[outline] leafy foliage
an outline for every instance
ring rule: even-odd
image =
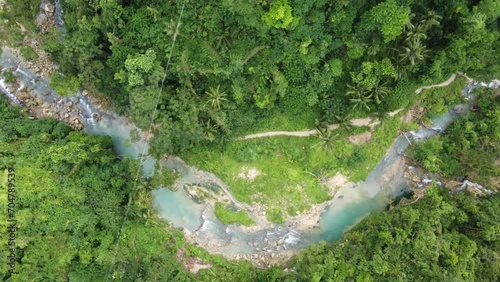
[[[368,31],[378,27],[383,36],[385,44],[386,43],[396,39],[403,31],[403,26],[408,23],[409,19],[408,14],[409,16],[410,11],[407,7],[399,6],[395,0],[388,0],[377,5],[370,10],[366,16],[364,20]]]
[[[80,84],[78,78],[70,75],[69,77],[65,76],[58,72],[56,72],[52,75],[50,83],[50,87],[54,89],[57,93],[63,97],[66,97],[74,95],[80,90]]]
[[[500,157],[500,148],[498,142],[500,136],[499,101],[498,90],[484,89],[479,95],[478,108],[463,118],[456,120],[447,130],[447,134],[443,136],[439,136],[426,142],[417,143],[410,155],[415,161],[431,172],[438,173],[446,177],[461,176],[482,183],[488,187],[499,188],[494,179],[500,176],[500,170],[495,163]]]
[[[354,228],[345,234],[341,241],[330,244],[323,242],[311,247],[300,254],[294,263],[295,273],[287,276],[301,281],[348,280],[379,281],[384,280],[398,281],[405,280],[419,281],[468,280],[488,281],[495,280],[498,275],[498,261],[494,257],[500,252],[498,235],[493,238],[491,232],[498,232],[500,225],[494,219],[500,208],[500,198],[498,194],[478,199],[464,191],[450,198],[449,192],[440,188],[432,188],[427,191],[427,195],[414,204],[387,212],[381,212],[370,215]]]
[[[292,12],[292,8],[289,4],[287,0],[281,0],[277,1],[274,1],[271,3],[269,12],[265,13],[262,17],[265,23],[273,27],[278,28],[285,28],[289,27],[293,20]]]
[[[237,212],[230,209],[225,208],[223,204],[219,203],[218,202],[215,206],[215,211],[214,211],[216,216],[221,222],[225,224],[229,224],[240,223],[246,226],[250,226],[255,222],[243,211],[237,211]]]
[[[304,115],[328,121],[350,106],[353,117],[394,109],[396,104],[404,104],[414,85],[438,81],[458,70],[471,75],[490,76],[500,73],[496,59],[499,55],[496,43],[500,35],[496,26],[498,15],[490,0],[474,2],[397,1],[391,0],[380,2],[342,1],[334,5],[324,0],[301,2],[284,0],[276,1],[207,1],[186,4],[179,28],[176,23],[182,3],[172,2],[143,4],[141,0],[89,2],[70,0],[63,2],[66,33],[53,30],[39,37],[45,47],[58,62],[65,77],[74,85],[73,79],[78,79],[79,85],[90,91],[100,91],[110,96],[118,109],[129,114],[138,125],[144,128],[163,122],[163,127],[155,129],[153,150],[158,154],[182,152],[200,143],[215,143],[229,139],[276,111],[288,114],[297,120]],[[173,50],[161,97],[159,89],[171,50]],[[353,92],[347,99],[341,97],[350,91],[348,84],[363,92]],[[18,13],[10,10],[7,16]],[[22,0],[8,0],[16,3]],[[177,46],[172,45],[174,37]]]
[[[2,207],[8,202],[7,187],[8,168],[15,168],[16,206],[16,274],[10,274],[5,255],[0,268],[2,279],[8,281],[68,281],[102,281],[107,279],[121,281],[153,280],[170,281],[196,281],[200,280],[237,281],[244,279],[258,280],[273,276],[281,276],[281,270],[274,268],[270,273],[253,268],[249,262],[229,262],[219,256],[210,255],[204,251],[185,242],[181,231],[169,228],[167,223],[159,220],[152,211],[149,182],[138,182],[121,240],[117,243],[117,238],[120,233],[133,181],[132,176],[137,170],[137,164],[129,160],[119,160],[113,151],[111,138],[84,134],[72,131],[69,127],[53,119],[31,120],[21,115],[19,108],[9,107],[3,94],[0,99],[0,180]],[[212,264],[212,269],[200,273],[197,277],[185,270],[178,255],[182,248],[190,255],[200,257]],[[152,181],[154,185],[171,183],[173,177],[164,173]],[[1,213],[0,226],[7,231],[7,213]],[[7,247],[8,236],[2,236],[1,243]]]

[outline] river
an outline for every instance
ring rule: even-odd
[[[400,195],[408,189],[404,175],[404,164],[401,154],[408,146],[408,141],[402,136],[397,138],[386,155],[369,175],[367,180],[356,184],[340,197],[331,200],[321,216],[317,228],[300,231],[300,228],[289,227],[288,224],[267,226],[259,230],[247,231],[237,225],[224,225],[215,216],[211,206],[198,203],[191,198],[183,187],[187,184],[214,183],[224,190],[229,191],[228,187],[213,174],[201,171],[186,164],[178,158],[171,158],[158,160],[147,154],[149,147],[146,134],[124,118],[115,114],[100,111],[80,92],[69,98],[62,98],[49,88],[47,79],[39,77],[23,67],[22,61],[4,49],[0,61],[0,66],[4,69],[10,70],[19,81],[22,88],[27,88],[33,97],[41,102],[48,103],[56,108],[62,115],[71,105],[72,109],[67,116],[78,118],[82,124],[84,132],[102,135],[109,135],[113,140],[115,150],[119,155],[135,158],[142,158],[142,175],[148,177],[155,173],[154,169],[156,162],[181,174],[175,185],[181,188],[174,191],[161,187],[153,191],[153,207],[157,210],[160,217],[171,222],[174,227],[182,228],[189,240],[202,246],[213,252],[220,253],[229,258],[246,258],[256,260],[282,255],[286,256],[320,240],[337,240],[342,236],[343,232],[369,213],[383,210],[389,200]],[[421,141],[437,134],[459,116],[451,111],[433,120],[432,129],[421,128],[408,134],[411,141]],[[9,88],[2,77],[0,83],[0,90],[6,94],[10,100],[22,106],[22,102],[12,94],[16,91]],[[131,140],[131,131],[138,131],[139,140]],[[464,88],[464,98],[467,98],[473,87]],[[464,113],[468,112],[468,104],[464,103]]]

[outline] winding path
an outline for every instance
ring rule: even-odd
[[[311,130],[297,131],[272,131],[261,133],[247,135],[234,140],[245,140],[257,138],[276,136],[285,136],[306,137],[318,134],[316,128]],[[473,81],[470,77],[460,72],[458,72],[451,75],[449,79],[441,83],[422,87],[419,88],[414,92],[419,95],[422,90],[448,86],[457,78],[457,74],[466,78],[469,83]],[[378,120],[370,118],[366,118],[362,119],[355,119],[349,120],[353,126],[370,126],[372,130],[375,126],[379,124]],[[340,126],[337,124],[331,124],[327,126],[329,130],[335,130]],[[399,109],[388,114],[389,117],[393,117],[404,109]]]
[[[448,86],[450,84],[456,79],[457,75],[461,76],[467,79],[468,83],[470,83],[474,81],[474,80],[461,72],[457,72],[457,73],[452,74],[448,80],[439,84],[429,85],[431,86],[425,86],[421,87],[414,92],[417,94],[419,94],[422,90],[435,88]]]
[[[456,79],[456,74],[452,74],[450,78],[444,82],[440,83],[441,84],[436,84],[428,86],[425,86],[421,87],[414,92],[419,95],[422,90],[435,88],[448,86],[450,84]]]

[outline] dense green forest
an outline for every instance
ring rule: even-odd
[[[432,173],[436,173],[447,178],[466,178],[472,181],[480,183],[495,190],[500,189],[500,168],[497,163],[500,158],[500,90],[487,89],[483,88],[479,94],[478,101],[472,107],[473,111],[466,116],[455,121],[446,131],[445,135],[435,137],[425,142],[417,143],[408,155],[417,165]]]
[[[272,157],[281,149],[287,165],[299,167],[292,175],[300,180],[315,154],[329,160],[325,168],[311,164],[312,172],[356,167],[355,181],[364,177],[394,139],[401,121],[384,119],[387,112],[411,105],[418,99],[426,98],[424,105],[429,113],[438,114],[447,108],[438,90],[416,97],[416,87],[442,81],[458,70],[478,79],[499,78],[499,0],[388,0],[384,1],[326,0],[295,1],[291,0],[148,1],[144,0],[61,0],[65,27],[54,26],[45,34],[34,24],[40,1],[6,0],[7,8],[0,11],[2,42],[19,48],[25,60],[36,59],[36,53],[22,42],[26,37],[36,39],[60,66],[50,84],[64,96],[80,88],[107,95],[118,113],[127,115],[144,130],[156,124],[152,146],[153,154],[186,154],[227,152],[243,163]],[[495,281],[499,277],[500,201],[498,194],[477,197],[465,191],[450,195],[449,191],[434,186],[416,203],[367,216],[338,242],[322,242],[306,249],[282,266],[259,270],[246,261],[227,261],[186,242],[182,232],[159,220],[152,209],[150,192],[156,180],[141,180],[134,190],[132,176],[139,165],[133,160],[117,158],[110,138],[79,133],[52,119],[31,120],[26,113],[7,105],[3,95],[0,99],[0,149],[2,228],[8,229],[9,176],[15,172],[17,233],[16,242],[16,274],[11,274],[3,250],[0,270],[3,280],[16,281],[229,281]],[[483,90],[473,112],[450,127],[446,134],[415,146],[408,157],[425,169],[453,180],[461,176],[490,186],[498,176],[500,120],[498,91]],[[337,149],[335,157],[311,150],[312,139],[273,139],[237,144],[227,140],[262,130],[299,130],[334,122],[347,126],[349,118],[375,115],[383,121],[370,145],[361,147],[324,143]],[[323,202],[328,196],[311,177],[303,193],[283,193],[275,182],[264,185],[294,200],[289,214],[306,209],[310,203],[302,199],[305,192],[315,202]],[[194,258],[212,266],[195,274],[186,270],[183,265]],[[242,213],[229,213],[219,203],[217,211],[228,222],[241,222]],[[233,189],[238,200],[248,201],[255,191]],[[282,212],[269,212],[274,222],[284,221]],[[276,183],[291,176],[276,170]],[[128,203],[132,206],[125,225],[121,226]],[[8,237],[1,236],[2,244],[7,252]],[[266,165],[271,170],[279,166],[271,162]],[[333,140],[339,136],[325,131]],[[226,163],[217,168],[227,172]]]
[[[3,255],[0,268],[3,278],[12,281],[101,281],[108,279],[122,281],[407,281],[494,281],[500,274],[500,267],[498,259],[500,234],[500,198],[498,194],[477,198],[465,191],[450,196],[449,192],[440,188],[429,189],[427,195],[414,204],[370,215],[349,232],[338,242],[317,244],[305,250],[286,265],[287,271],[277,267],[263,270],[252,267],[249,262],[225,260],[186,243],[181,232],[170,228],[149,211],[148,181],[141,182],[134,195],[132,210],[124,229],[117,254],[115,248],[131,186],[131,176],[135,163],[128,160],[119,160],[112,151],[110,138],[83,134],[69,129],[66,125],[51,119],[32,120],[7,104],[3,95],[0,100],[0,168],[3,172],[0,197],[2,210],[6,210],[9,167],[15,170],[17,231],[16,244],[17,257],[16,274],[10,274]],[[181,264],[189,257],[196,257],[213,266],[194,275],[184,269]],[[7,228],[7,212],[0,215],[3,230]],[[2,245],[7,247],[7,236],[2,236]]]
[[[0,272],[3,280],[20,281],[104,281],[108,279],[122,281],[183,281],[198,280],[183,268],[181,258],[177,255],[182,248],[187,256],[201,256],[213,264],[212,271],[205,273],[209,280],[216,273],[225,272],[220,277],[228,281],[242,281],[246,277],[256,277],[262,274],[248,262],[229,262],[217,256],[208,255],[205,251],[185,243],[182,232],[169,228],[167,222],[161,221],[151,211],[150,184],[146,181],[139,183],[135,192],[131,195],[134,172],[137,164],[128,160],[119,160],[112,148],[111,138],[85,134],[71,130],[67,125],[52,119],[31,120],[17,108],[9,107],[3,94],[0,98],[0,132],[1,208],[0,221],[3,232],[1,237],[2,253]],[[17,230],[14,242],[17,256],[15,270],[16,274],[11,274],[7,256],[8,237],[5,231],[10,224],[6,206],[11,202],[15,203],[15,215]],[[120,233],[129,196],[133,197],[128,219],[123,228],[123,237],[117,247],[117,238]],[[8,180],[8,174],[14,175],[14,186]],[[11,186],[15,187],[13,193],[6,193]]]
[[[52,77],[51,86],[63,95],[75,92],[80,86],[92,93],[105,93],[118,113],[130,116],[133,122],[144,129],[154,131],[150,154],[177,154],[190,164],[215,173],[229,184],[238,201],[253,201],[270,206],[267,218],[273,222],[283,222],[287,216],[310,209],[311,205],[326,201],[329,196],[311,175],[323,175],[339,170],[353,181],[364,179],[392,143],[398,128],[405,130],[409,127],[390,120],[374,134],[373,140],[365,146],[354,147],[347,140],[348,135],[362,133],[363,127],[346,133],[325,131],[318,146],[316,139],[277,138],[236,144],[235,138],[251,133],[280,130],[303,130],[335,123],[349,125],[349,119],[370,115],[382,120],[387,112],[408,106],[424,96],[414,94],[417,87],[446,80],[453,73],[461,71],[477,79],[488,79],[499,76],[500,69],[496,61],[499,56],[498,1],[296,1],[229,1],[61,1],[63,7],[64,29],[56,25],[46,33],[39,33],[33,22],[38,9],[37,1],[7,0],[13,8],[1,16],[9,21],[3,34],[15,45],[23,46],[17,21],[33,32],[23,36],[36,38],[61,68]],[[232,183],[247,162],[264,171],[254,190],[249,183]],[[435,103],[444,106],[437,94],[426,100],[426,109]],[[303,202],[303,192],[292,189],[298,185],[303,186],[308,198]],[[263,195],[258,199],[252,198],[257,192]],[[290,195],[290,199],[283,199],[282,195]],[[267,199],[277,199],[271,204]]]
[[[306,281],[482,281],[495,281],[500,276],[498,255],[500,248],[499,239],[500,225],[498,219],[500,204],[500,198],[498,194],[484,198],[475,198],[471,194],[460,192],[451,197],[448,191],[441,188],[430,188],[424,197],[414,204],[387,212],[372,213],[352,230],[346,233],[341,241],[333,244],[319,244],[309,248],[299,255],[295,267],[297,280]]]
[[[372,214],[355,227],[344,234],[342,240],[334,244],[321,243],[311,247],[301,253],[296,259],[294,265],[297,279],[301,281],[493,281],[499,277],[500,227],[499,218],[500,198],[498,193],[483,197],[477,197],[465,191],[451,194],[449,190],[437,186],[428,188],[424,197],[412,204],[405,206],[399,206],[392,210]],[[478,94],[477,100],[472,106],[472,111],[464,117],[457,119],[446,131],[444,135],[439,135],[424,142],[418,142],[409,150],[408,157],[427,171],[441,175],[446,179],[466,178],[480,183],[491,189],[498,190],[498,180],[500,169],[496,163],[500,157],[499,143],[500,137],[500,115],[499,90],[483,89]]]
[[[178,153],[201,143],[223,144],[225,140],[256,128],[271,117],[282,114],[292,120],[307,120],[309,128],[314,126],[314,119],[331,122],[346,116],[361,116],[370,113],[385,113],[407,104],[416,86],[441,81],[456,71],[461,71],[481,80],[499,76],[500,68],[496,61],[500,54],[498,23],[500,4],[493,0],[471,1],[463,0],[443,1],[439,0],[335,1],[320,0],[298,1],[284,0],[160,1],[126,0],[95,1],[63,0],[65,31],[55,26],[49,34],[35,34],[58,63],[67,80],[91,91],[100,91],[112,98],[117,110],[130,115],[136,124],[147,129],[152,123],[158,125],[152,145],[156,153]],[[17,11],[10,11],[7,18],[34,18],[40,1],[7,0]],[[173,55],[165,78],[164,72],[173,47]],[[181,7],[185,4],[183,14],[177,30]],[[157,104],[156,99],[163,84],[164,88]],[[15,21],[9,22],[17,29]]]

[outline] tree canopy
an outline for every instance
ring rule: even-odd
[[[129,113],[134,121],[143,128],[162,123],[156,130],[152,149],[158,154],[183,152],[200,143],[214,144],[237,135],[269,114],[278,111],[292,118],[300,118],[304,112],[313,112],[319,120],[329,122],[345,108],[351,108],[354,116],[377,112],[381,114],[395,109],[412,98],[413,85],[441,81],[458,70],[479,78],[496,77],[500,72],[496,60],[499,54],[498,5],[492,0],[446,2],[433,0],[417,1],[338,1],[333,3],[323,0],[305,1],[187,1],[179,29],[177,25],[182,1],[159,2],[127,1],[84,1],[68,0],[63,2],[66,33],[44,37],[44,48],[52,53],[68,79],[78,77],[77,85],[103,92],[111,97],[117,109]],[[172,48],[173,58],[166,74],[165,87],[157,105],[155,95]],[[151,116],[154,106],[158,112],[155,118]]]

